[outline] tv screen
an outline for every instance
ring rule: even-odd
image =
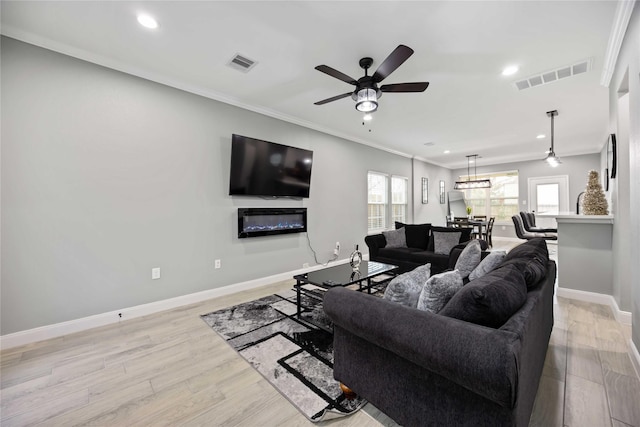
[[[284,197],[298,197],[305,198],[309,197],[313,153],[312,151],[233,134],[231,152],[230,185],[229,195],[236,195]]]

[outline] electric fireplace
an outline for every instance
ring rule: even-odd
[[[307,232],[307,208],[238,208],[238,238],[243,238],[282,234]]]

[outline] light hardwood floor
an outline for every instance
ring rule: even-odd
[[[283,282],[108,326],[3,351],[0,356],[1,402],[0,425],[5,426],[42,425],[53,426],[91,425],[114,426],[144,425],[217,426],[293,426],[312,425],[283,397],[198,317],[203,314],[290,288],[292,282]],[[640,384],[631,364],[626,343],[630,336],[630,327],[617,323],[608,307],[559,298],[555,308],[555,324],[531,422],[532,426],[640,426]],[[352,416],[320,424],[342,426],[392,426],[396,424],[374,408],[366,408]]]

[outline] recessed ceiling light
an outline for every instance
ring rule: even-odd
[[[449,154],[450,152],[450,150],[446,150],[445,149],[444,154]]]
[[[364,122],[365,121],[369,121],[372,120],[372,115],[370,114],[365,114],[363,117]]]
[[[535,137],[538,139],[542,139],[546,137],[546,135],[544,134],[540,134]]]
[[[509,66],[503,69],[502,74],[504,76],[509,76],[515,74],[519,69],[519,67],[514,65],[513,66]]]
[[[158,27],[158,22],[152,17],[148,15],[144,14],[139,14],[137,17],[138,22],[143,26],[150,29],[154,29]]]

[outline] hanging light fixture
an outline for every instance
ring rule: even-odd
[[[477,162],[478,154],[472,155],[467,155],[468,169],[467,181],[455,181],[454,189],[460,190],[477,189],[491,188],[491,181],[488,179],[477,179]],[[474,180],[471,180],[470,175],[470,165],[472,156],[474,159]]]
[[[548,152],[548,154],[545,160],[549,165],[553,167],[557,167],[561,162],[554,152],[554,117],[558,115],[558,110],[554,110],[546,113],[551,119],[551,146]]]

